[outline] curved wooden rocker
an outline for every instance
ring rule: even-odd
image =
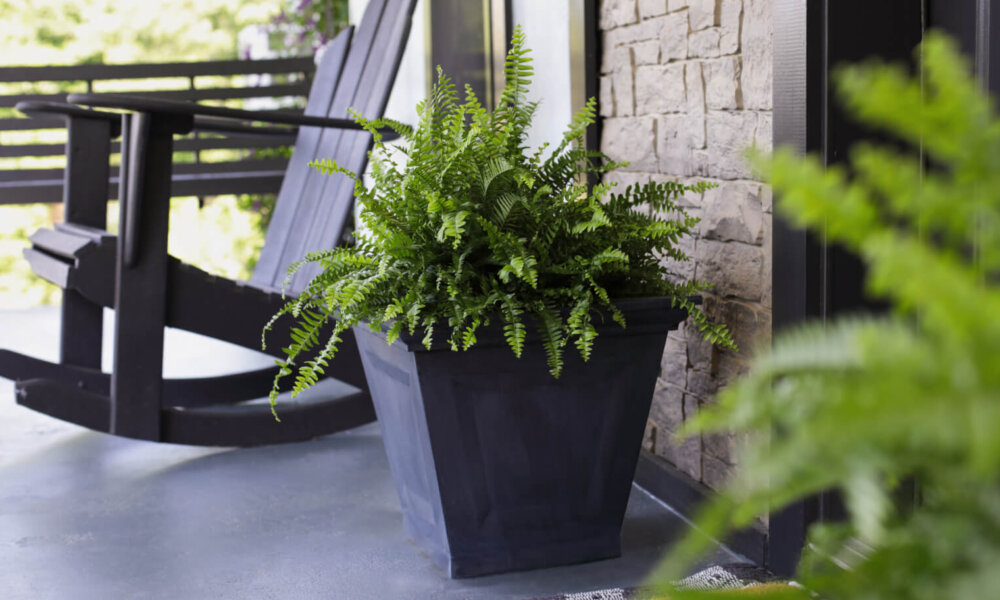
[[[277,367],[215,377],[175,379],[162,378],[164,326],[176,327],[259,350],[261,326],[285,303],[280,292],[286,266],[312,249],[334,247],[342,241],[353,203],[353,183],[345,178],[327,178],[307,167],[312,158],[333,158],[355,172],[363,172],[372,139],[347,117],[349,107],[371,116],[383,113],[407,38],[415,0],[371,0],[357,30],[343,31],[327,50],[317,70],[304,115],[270,111],[246,111],[118,95],[80,94],[69,96],[72,103],[131,111],[123,114],[86,110],[77,106],[35,102],[17,105],[22,112],[58,114],[66,119],[69,131],[64,196],[66,222],[34,233],[25,255],[35,273],[64,289],[59,363],[0,349],[0,376],[16,380],[17,403],[52,416],[100,431],[138,439],[198,445],[244,446],[298,441],[355,427],[375,419],[353,336],[346,338],[328,376],[342,382],[336,396],[282,403],[277,424],[266,402],[247,402],[267,395]],[[283,135],[297,132],[294,151],[283,182],[261,255],[250,282],[237,282],[209,274],[166,254],[174,136],[194,129],[235,134],[265,131]],[[113,370],[109,373],[100,371],[104,307],[115,309]],[[104,230],[109,186],[117,183],[120,201],[120,233],[116,237]],[[110,140],[121,135],[122,160],[118,182],[109,177]],[[269,340],[268,351],[277,356],[289,340],[286,333]],[[290,293],[302,290],[306,274],[293,280]]]

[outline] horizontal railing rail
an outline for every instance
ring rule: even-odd
[[[312,57],[265,60],[236,60],[178,63],[120,64],[88,64],[68,66],[28,66],[0,67],[0,205],[61,202],[63,170],[65,163],[65,125],[62,119],[45,116],[28,118],[13,108],[20,101],[64,102],[68,92],[109,92],[252,108],[255,101],[261,108],[300,110],[308,93],[315,67]],[[288,162],[277,149],[291,144],[292,136],[276,136],[272,131],[261,135],[243,134],[228,136],[197,132],[176,141],[173,196],[198,196],[250,193],[276,193]],[[118,164],[119,143],[112,144],[112,164]],[[111,194],[116,193],[116,169],[112,169]]]
[[[0,68],[0,82],[82,81],[91,80],[113,80],[223,75],[310,73],[314,70],[313,58],[309,57],[259,60],[231,60],[169,63],[97,64],[87,64],[63,66],[16,66]]]

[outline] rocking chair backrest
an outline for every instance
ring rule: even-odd
[[[335,247],[341,242],[353,205],[353,182],[342,176],[326,177],[306,165],[315,158],[330,158],[359,175],[364,170],[372,143],[371,135],[366,132],[302,127],[300,131],[276,204],[263,249],[252,280],[261,287],[280,288],[285,278],[288,265],[304,257],[308,251]],[[368,118],[382,117],[409,33],[411,17],[416,0],[371,0],[353,37],[349,29],[339,35],[327,50],[317,70],[305,114],[350,119],[349,109],[354,108]],[[303,289],[310,273],[305,271],[293,281],[289,290],[295,294]]]

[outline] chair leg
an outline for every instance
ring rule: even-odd
[[[66,222],[102,229],[106,229],[106,210],[108,195],[109,158],[113,134],[111,122],[101,119],[69,119],[67,124],[66,163],[63,195],[64,217]],[[103,333],[103,308],[85,298],[76,291],[67,289],[64,293],[61,311],[60,363],[100,370]]]
[[[121,436],[159,441],[163,385],[162,372],[168,265],[167,244],[172,154],[172,130],[155,115],[136,113],[123,116],[123,155],[127,157],[127,176],[121,186],[122,194],[119,243],[117,248],[116,267],[114,354],[110,396],[110,432]]]
[[[63,364],[100,370],[101,366],[103,331],[103,307],[91,302],[74,290],[66,289],[63,293],[61,313],[60,351],[59,360]]]

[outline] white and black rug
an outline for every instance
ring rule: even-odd
[[[747,563],[736,563],[709,567],[678,582],[678,588],[701,591],[716,590],[737,590],[778,581],[778,578],[765,569]],[[568,594],[532,599],[535,600],[644,600],[650,597],[650,590],[642,588],[617,588],[580,593]]]

